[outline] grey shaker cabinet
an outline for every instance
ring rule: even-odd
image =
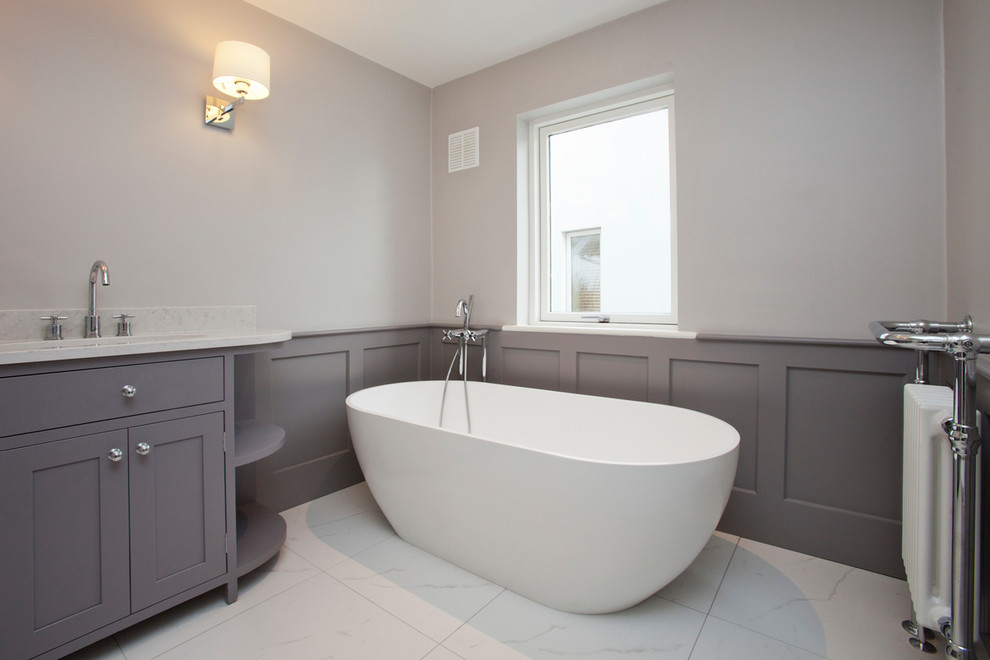
[[[223,472],[223,413],[214,413],[32,446],[7,452],[0,466],[3,497],[29,498],[30,503],[12,510],[1,545],[6,574],[1,579],[4,607],[4,646],[14,641],[14,657],[32,657],[226,572]]]
[[[208,415],[186,418],[136,427],[129,430],[129,454],[131,610],[137,611],[226,573],[223,413],[213,413]]]
[[[226,585],[228,600],[236,599],[236,578],[228,568],[227,531],[233,521],[233,466],[225,452],[225,428],[232,430],[231,357],[213,356],[188,359],[154,359],[138,364],[76,362],[75,368],[37,373],[22,369],[7,377],[0,372],[0,652],[2,658],[58,657],[209,589]]]
[[[25,502],[22,506],[4,507],[3,533],[0,542],[2,607],[0,611],[0,644],[5,658],[29,658],[130,614],[128,571],[128,463],[114,464],[107,457],[112,449],[126,447],[127,433],[122,430],[68,439],[6,452],[0,461],[0,502]]]

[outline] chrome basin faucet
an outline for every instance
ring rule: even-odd
[[[98,278],[103,286],[109,286],[109,273],[107,264],[103,260],[98,260],[92,266],[89,277],[89,288],[90,298],[89,313],[85,318],[85,337],[88,338],[100,337],[100,318],[97,312],[97,292],[96,287]]]

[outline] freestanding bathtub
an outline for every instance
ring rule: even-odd
[[[730,425],[709,415],[669,406],[477,382],[467,384],[472,433],[467,434],[463,382],[449,383],[443,428],[438,427],[443,381],[422,381],[385,385],[358,391],[347,398],[347,415],[354,448],[372,494],[399,536],[408,542],[499,585],[552,608],[579,613],[608,613],[628,608],[649,597],[681,573],[705,546],[725,508],[735,475],[739,435]]]

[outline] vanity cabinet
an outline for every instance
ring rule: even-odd
[[[78,360],[52,366],[32,365],[0,369],[0,564],[0,652],[3,659],[57,658],[210,589],[225,585],[228,603],[236,599],[238,568],[235,531],[233,430],[233,357],[232,353]]]
[[[212,413],[132,428],[128,430],[128,464],[131,591],[131,611],[137,611],[224,574],[227,567],[224,474],[223,413]]]
[[[106,458],[112,449],[127,445],[127,432],[119,429],[6,452],[0,458],[0,501],[4,502],[4,533],[0,540],[0,555],[4,568],[0,576],[0,591],[3,605],[0,611],[0,644],[12,658],[30,658],[129,614],[128,486],[127,465],[114,465]]]
[[[223,414],[218,412],[44,443],[5,452],[0,465],[3,500],[27,503],[5,512],[4,540],[0,543],[5,575],[1,580],[4,605],[4,649],[17,648],[12,657],[32,657],[226,573],[223,432]]]

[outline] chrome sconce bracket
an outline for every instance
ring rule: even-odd
[[[206,96],[205,101],[205,124],[228,130],[233,130],[235,121],[234,112],[237,106],[243,104],[243,99],[232,101],[211,96]]]

